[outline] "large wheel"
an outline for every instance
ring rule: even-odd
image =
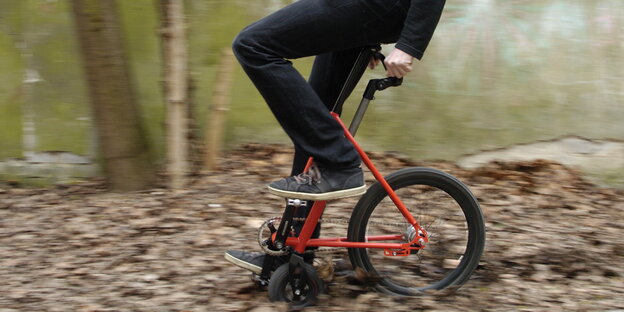
[[[291,280],[289,276],[289,263],[285,263],[278,267],[272,275],[269,282],[268,291],[270,301],[284,301],[290,303],[290,307],[296,309],[305,307],[315,303],[319,294],[323,291],[323,282],[317,274],[314,268],[309,264],[305,263],[295,272],[294,283],[301,283],[298,292],[291,284]]]
[[[451,286],[460,286],[466,282],[477,267],[484,248],[485,240],[485,228],[483,215],[476,199],[465,185],[452,176],[438,170],[427,168],[407,168],[389,175],[386,180],[407,208],[429,235],[429,241],[424,249],[414,251],[408,256],[384,256],[384,249],[364,248],[349,248],[349,255],[354,269],[360,268],[372,281],[376,281],[376,288],[382,291],[400,295],[414,295],[424,290],[439,289]],[[368,237],[378,235],[403,235],[402,239],[388,242],[398,243],[410,242],[414,232],[413,227],[409,225],[391,200],[381,185],[377,182],[371,186],[355,207],[349,224],[348,241],[366,242]]]

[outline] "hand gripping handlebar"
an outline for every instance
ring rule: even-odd
[[[390,87],[400,86],[403,82],[403,78],[391,77],[376,79],[370,79],[364,94],[364,98],[371,100],[374,98],[374,92],[384,90]],[[387,70],[385,63],[384,64],[385,56],[381,52],[377,52],[372,56],[376,59],[380,60],[385,70]]]

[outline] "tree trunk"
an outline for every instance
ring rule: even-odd
[[[143,129],[141,125],[139,111],[134,95],[121,36],[115,0],[72,0],[73,13],[82,53],[97,134],[99,151],[102,166],[110,188],[114,190],[126,191],[144,189],[152,187],[155,181],[155,174]]]
[[[233,82],[233,77],[235,62],[231,49],[227,48],[222,53],[218,68],[210,109],[210,113],[206,127],[205,138],[206,138],[204,164],[204,168],[209,171],[218,167],[218,160],[222,151],[226,114],[229,109],[229,104],[231,100],[231,90]]]
[[[188,96],[189,83],[188,62],[188,54],[186,46],[186,30],[183,0],[159,0],[161,15],[164,74],[165,80],[164,90],[167,101],[167,169],[169,180],[169,187],[173,189],[179,189],[184,187],[189,169],[189,144],[188,135],[189,121],[187,115],[189,111]]]

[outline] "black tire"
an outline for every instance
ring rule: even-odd
[[[450,286],[459,287],[467,281],[477,267],[485,246],[485,227],[483,215],[476,199],[467,187],[454,177],[441,171],[428,168],[407,168],[390,174],[386,179],[404,204],[429,235],[429,241],[424,249],[415,251],[408,256],[384,256],[383,249],[361,248],[349,248],[349,256],[354,269],[360,268],[374,282],[377,289],[384,292],[400,295],[414,295],[426,290],[439,290]],[[364,242],[366,235],[392,234],[405,234],[410,226],[388,197],[382,186],[377,182],[371,186],[355,207],[350,220],[348,232],[348,241]],[[401,243],[410,241],[404,239]]]
[[[316,303],[319,293],[321,293],[324,288],[323,282],[317,274],[314,268],[309,264],[303,263],[301,270],[296,274],[305,274],[305,284],[303,289],[301,295],[297,296],[293,294],[292,288],[290,284],[289,273],[289,263],[285,263],[278,267],[271,276],[268,287],[268,296],[271,301],[282,301],[289,302],[291,308],[299,309]]]

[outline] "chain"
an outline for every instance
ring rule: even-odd
[[[258,231],[258,242],[262,250],[266,253],[273,256],[280,256],[288,254],[290,252],[285,248],[278,250],[273,250],[269,248],[268,242],[268,238],[264,238],[263,232],[268,225],[277,221],[281,221],[281,217],[277,217],[266,220],[260,227]],[[304,253],[327,254],[345,253],[347,251],[345,247],[326,247],[312,250],[308,250]],[[327,219],[319,219],[319,223],[334,224],[348,224],[351,219],[345,218],[329,218]],[[369,220],[368,224],[375,225],[379,225],[403,227],[409,226],[409,223],[375,221]],[[296,217],[292,221],[305,222],[306,218]]]

